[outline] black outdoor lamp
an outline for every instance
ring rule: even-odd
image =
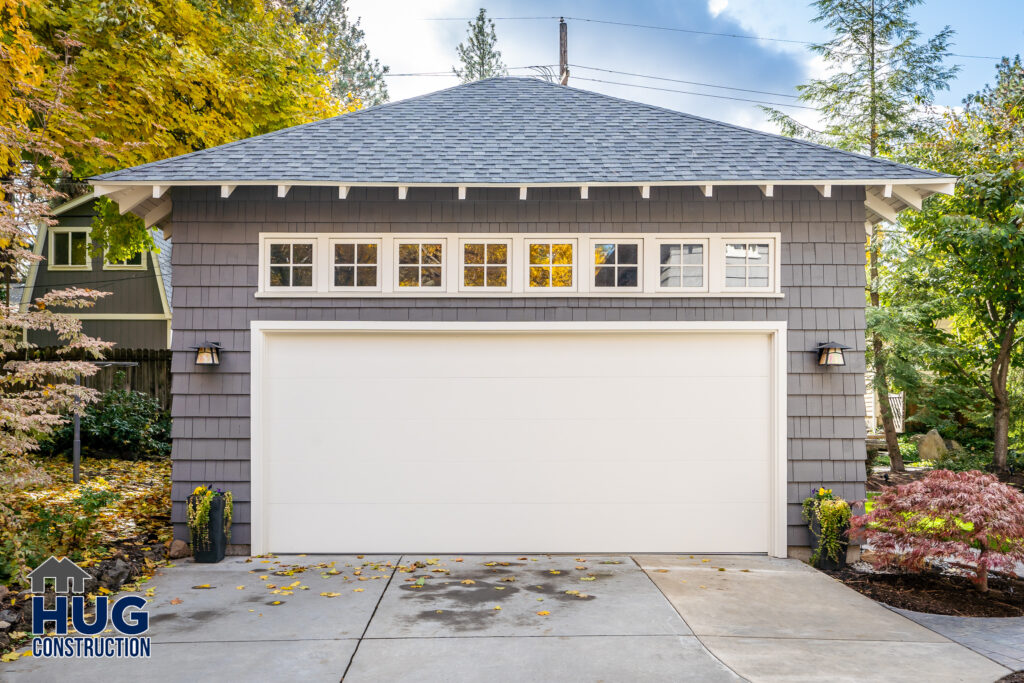
[[[219,357],[222,347],[220,343],[209,341],[203,341],[197,345],[189,348],[196,352],[196,365],[205,366],[215,366],[219,365]]]
[[[818,365],[828,367],[845,365],[844,350],[852,348],[836,342],[831,342],[819,343],[814,351],[818,354]]]

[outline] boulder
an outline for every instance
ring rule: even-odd
[[[943,439],[936,429],[932,429],[918,442],[918,451],[919,459],[933,461],[947,454],[947,448]]]
[[[179,539],[175,539],[171,544],[168,553],[168,559],[178,559],[187,557],[191,555],[190,549],[187,543],[183,540]]]
[[[105,567],[100,580],[104,586],[114,591],[118,590],[125,582],[129,577],[131,569],[128,563],[121,558],[117,558],[111,563]]]
[[[0,611],[0,622],[4,622],[8,624],[8,627],[19,623],[21,619],[21,615],[19,612],[12,609],[9,609]]]

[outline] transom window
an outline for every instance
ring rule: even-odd
[[[640,245],[636,242],[595,242],[593,246],[594,266],[594,274],[593,287],[598,288],[638,288],[640,283]]]
[[[659,287],[669,289],[702,289],[705,285],[705,257],[706,251],[704,243],[668,242],[663,241],[658,245],[659,267]]]
[[[771,282],[770,271],[770,245],[766,243],[734,242],[730,241],[725,244],[725,287],[730,288],[768,288]]]
[[[379,244],[377,240],[369,241],[346,240],[344,241],[332,241],[331,247],[332,267],[332,288],[344,289],[355,288],[366,288],[375,289],[379,287]]]
[[[89,237],[87,229],[81,230],[66,230],[56,229],[51,232],[50,268],[91,269],[91,260],[88,254]]]
[[[442,240],[432,241],[413,242],[401,241],[397,242],[397,283],[399,288],[442,288],[444,284],[443,276],[444,270],[443,260],[444,256],[444,246]]]
[[[527,244],[529,266],[528,273],[528,283],[530,288],[573,288],[574,280],[575,251],[573,242],[531,242]]]
[[[145,252],[140,252],[124,260],[118,261],[111,261],[104,258],[104,269],[111,270],[141,270],[145,268]]]
[[[268,283],[271,288],[312,288],[314,284],[314,244],[310,240],[300,242],[274,242],[269,244],[269,278]]]
[[[462,242],[462,287],[469,289],[508,289],[510,285],[509,269],[510,265],[510,244],[508,240],[498,242],[467,240]]]

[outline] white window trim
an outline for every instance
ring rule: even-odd
[[[328,239],[327,256],[327,266],[325,270],[327,277],[327,289],[333,293],[377,293],[381,291],[383,279],[383,262],[391,256],[383,252],[382,248],[381,239],[373,236],[355,237],[333,237]],[[334,284],[334,269],[336,265],[344,265],[334,263],[334,248],[335,244],[375,244],[377,248],[377,280],[375,286],[338,286]],[[358,261],[358,245],[356,251],[356,261]],[[353,266],[358,266],[358,263],[353,263]],[[314,261],[318,260],[314,256]],[[361,264],[365,266],[370,264]]]
[[[596,236],[588,239],[587,244],[587,256],[585,261],[588,265],[586,274],[588,281],[588,287],[594,294],[609,293],[625,293],[642,294],[645,290],[645,284],[648,280],[646,272],[648,261],[644,246],[651,241],[635,236],[628,238],[612,238],[601,236]],[[599,244],[615,244],[618,252],[618,245],[625,244],[637,245],[637,272],[638,284],[634,287],[598,287],[595,283],[596,275],[595,271],[598,266],[595,256],[595,247]],[[618,266],[628,266],[628,264],[599,264],[608,267],[616,267],[616,273]]]
[[[493,237],[485,233],[459,237],[457,253],[453,255],[453,259],[458,265],[457,271],[458,287],[459,292],[475,294],[496,293],[509,293],[513,291],[514,270],[513,241],[512,237]],[[506,287],[487,286],[485,277],[485,284],[481,286],[465,286],[464,269],[467,265],[474,266],[481,264],[466,264],[464,260],[465,256],[465,244],[503,244],[507,247],[505,269],[506,267]],[[489,264],[483,263],[484,268]]]
[[[105,252],[104,254],[103,265],[102,270],[119,271],[145,271],[147,268],[147,252],[143,250],[140,254],[141,258],[141,263],[137,265],[135,264],[130,264],[112,263],[107,260]]]
[[[503,296],[532,298],[536,297],[685,298],[781,298],[781,233],[742,233],[457,233],[261,233],[259,247],[260,259],[257,298],[400,298],[413,297],[471,298]],[[462,244],[473,241],[509,244],[509,288],[468,288],[462,285]],[[635,289],[593,287],[593,244],[633,242],[640,244],[640,286]],[[770,276],[771,286],[764,288],[725,288],[725,246],[726,241],[770,243],[771,247]],[[434,242],[443,244],[442,272],[443,286],[435,288],[397,288],[397,246],[399,242]],[[346,242],[378,242],[378,268],[379,288],[333,288],[333,243]],[[574,244],[574,286],[565,288],[528,288],[528,246],[532,243],[559,243]],[[660,286],[659,246],[664,243],[700,243],[705,246],[704,286],[699,288],[664,288]],[[269,245],[278,243],[314,243],[313,276],[314,287],[269,288]]]
[[[92,271],[92,258],[90,253],[91,241],[90,233],[91,229],[87,227],[73,227],[55,226],[48,229],[48,236],[49,240],[48,251],[47,269],[51,271]],[[83,265],[64,265],[55,263],[55,240],[58,235],[68,234],[66,233],[85,233],[86,237],[86,263]]]

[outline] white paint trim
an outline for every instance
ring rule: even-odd
[[[22,292],[22,297],[19,308],[22,313],[27,312],[28,307],[31,302],[38,271],[44,260],[39,260],[31,262],[26,278],[25,285]],[[49,230],[48,225],[42,224],[36,238],[36,243],[33,247],[33,253],[37,256],[42,257],[43,245],[46,243]],[[23,336],[27,336],[27,327]]]
[[[220,190],[220,197],[223,199],[229,198],[236,188],[236,185],[221,185]]]
[[[774,185],[770,184],[760,186],[760,188],[765,197],[770,198],[774,197]]]
[[[465,200],[467,195],[467,186],[458,186],[458,200]]]
[[[897,198],[916,210],[920,211],[922,208],[922,197],[914,188],[903,186],[892,186],[892,194]]]
[[[110,198],[118,204],[120,214],[124,215],[145,201],[152,198],[153,191],[150,187],[142,186],[142,187],[122,189],[118,192],[111,195]]]
[[[277,197],[282,198],[286,197],[291,188],[291,184],[277,184]]]
[[[147,270],[147,252],[140,252],[141,258],[141,263],[137,265],[133,264],[129,264],[111,263],[106,260],[106,251],[104,254],[102,270],[107,271],[143,271]]]
[[[703,193],[706,198],[712,197],[713,193],[713,189],[714,185],[712,184],[703,184]]]
[[[867,208],[873,211],[887,221],[894,223],[898,221],[898,211],[887,203],[874,190],[868,189],[865,196],[865,204]]]
[[[832,184],[824,184],[815,186],[817,190],[822,197],[827,198],[832,198]]]
[[[346,185],[339,185],[338,187],[339,195],[338,193],[339,199],[346,199],[348,195],[350,187]]]
[[[90,252],[91,240],[91,228],[87,227],[75,227],[61,226],[57,225],[49,228],[47,268],[50,271],[58,272],[63,271],[91,271],[93,258]],[[82,265],[63,265],[55,264],[54,253],[54,236],[59,233],[77,233],[85,233],[86,237],[86,264]],[[69,257],[70,255],[70,244],[69,246]]]
[[[161,299],[162,309],[169,322],[172,316],[172,312],[165,288],[164,281],[162,275],[162,268],[159,257],[158,252],[152,250],[151,254],[153,266],[159,293]],[[167,347],[170,348],[169,342]]]
[[[408,186],[400,185],[398,188],[398,200],[406,200],[408,191]]]
[[[88,313],[68,312],[64,315],[75,318],[85,320],[165,320],[170,319],[170,315],[165,313]]]
[[[641,185],[640,188],[641,198],[646,199],[650,199],[650,193],[651,185]]]
[[[96,192],[89,192],[89,193],[64,203],[54,208],[51,212],[51,216],[55,217],[63,214],[72,209],[82,205],[97,198]]]
[[[173,204],[169,198],[165,198],[162,202],[146,213],[143,217],[144,227],[149,228],[162,221],[170,214],[173,208]]]
[[[519,187],[519,200],[527,200],[528,187],[524,185]]]
[[[161,198],[166,191],[171,187],[167,185],[154,185],[152,189],[152,197],[157,199]]]
[[[786,323],[781,321],[638,321],[550,322],[468,322],[294,321],[252,321],[251,326],[250,436],[251,486],[251,554],[257,555],[269,552],[264,505],[267,463],[264,452],[265,442],[264,371],[268,335],[293,333],[372,332],[418,333],[429,332],[556,332],[649,331],[708,333],[765,334],[770,338],[773,362],[771,372],[773,395],[772,415],[773,435],[770,451],[771,482],[768,551],[772,557],[787,557],[787,438]]]

